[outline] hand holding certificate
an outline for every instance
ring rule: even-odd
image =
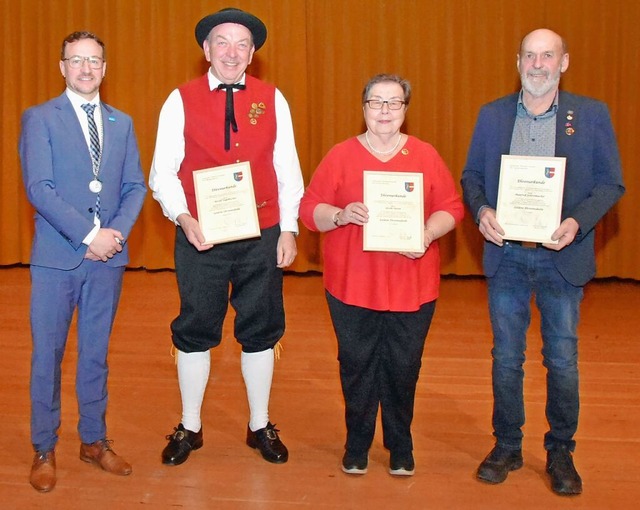
[[[425,251],[424,244],[424,220],[423,177],[422,173],[370,171],[364,171],[364,202],[369,210],[369,221],[363,225],[363,250],[370,251],[407,252],[421,253]]]
[[[194,184],[199,224],[206,244],[219,244],[232,241],[260,236],[260,231],[250,166],[248,162],[239,163],[200,170],[193,172]]]
[[[506,240],[513,240],[557,244],[550,237],[560,225],[562,208],[566,158],[560,157],[524,157],[503,155],[500,174],[496,219],[506,233],[502,236]]]

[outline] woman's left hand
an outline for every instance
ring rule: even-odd
[[[428,249],[430,245],[436,238],[436,234],[431,227],[425,226],[424,233],[424,252],[399,252],[399,254],[403,256],[413,260],[418,259],[424,256]]]
[[[426,252],[425,248],[425,252],[399,252],[399,254],[410,259],[415,260],[420,258],[423,257]]]

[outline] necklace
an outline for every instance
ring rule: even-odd
[[[392,153],[397,149],[402,138],[402,133],[399,133],[399,136],[397,141],[395,145],[390,150],[386,151],[381,151],[377,150],[372,146],[368,137],[368,131],[369,130],[365,131],[365,139],[368,146],[370,150],[374,153],[381,155],[388,155]]]

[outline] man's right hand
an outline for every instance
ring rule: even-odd
[[[503,241],[502,236],[504,235],[504,231],[496,219],[496,210],[489,207],[486,207],[481,211],[479,219],[479,230],[485,239],[499,246],[503,246]]]
[[[104,262],[111,258],[118,253],[122,251],[122,244],[117,242],[116,239],[123,239],[122,232],[109,228],[100,228],[97,234],[93,240],[89,245],[85,258],[96,261],[100,260]]]
[[[178,216],[177,220],[189,242],[199,251],[205,251],[213,248],[214,244],[204,244],[205,240],[200,227],[198,221],[189,214],[183,213]]]

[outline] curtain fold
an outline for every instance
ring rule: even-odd
[[[640,168],[640,158],[635,146],[640,116],[636,95],[640,76],[640,6],[638,2],[585,0],[539,1],[533,11],[527,3],[508,0],[265,0],[237,0],[234,6],[254,12],[268,27],[267,44],[256,54],[248,72],[278,86],[288,100],[292,113],[298,150],[306,183],[324,154],[337,143],[364,130],[360,100],[361,90],[369,77],[380,72],[400,73],[413,84],[413,96],[404,131],[433,144],[447,162],[455,180],[459,181],[479,106],[520,88],[515,66],[517,48],[523,35],[536,28],[547,27],[559,32],[569,42],[570,66],[560,85],[567,90],[601,99],[609,105],[620,147],[627,194],[597,227],[598,276],[640,279],[635,219],[640,203],[635,184]],[[0,110],[0,265],[28,264],[34,217],[23,188],[17,146],[22,110],[62,93],[65,85],[58,68],[61,39],[74,30],[91,30],[106,43],[108,68],[101,94],[103,100],[133,116],[145,174],[150,172],[158,115],[166,96],[178,85],[207,71],[207,65],[193,35],[196,22],[203,16],[228,5],[228,1],[173,0],[1,0],[0,5],[1,44],[3,48]],[[175,227],[166,219],[150,193],[130,239],[132,267],[173,268],[173,242]],[[481,274],[482,240],[470,216],[458,229],[441,240],[442,273],[462,275]],[[300,226],[299,255],[292,269],[297,272],[322,271],[321,237]]]

